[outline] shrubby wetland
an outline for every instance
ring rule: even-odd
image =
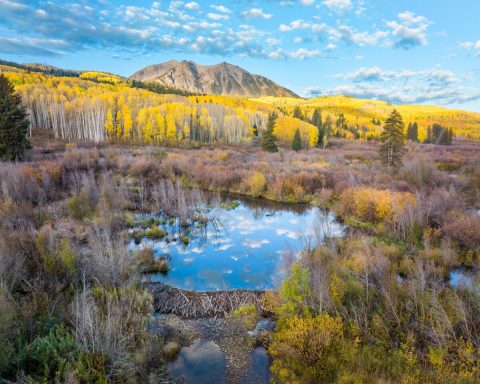
[[[323,383],[471,384],[480,382],[480,147],[476,114],[417,106],[399,107],[376,101],[368,103],[342,96],[308,100],[286,97],[253,99],[192,94],[108,74],[75,72],[5,63],[0,76],[0,381],[7,383]]]
[[[220,146],[191,150],[150,147],[86,146],[57,143],[45,145],[41,136],[24,163],[1,163],[0,250],[2,358],[0,368],[2,377],[85,382],[170,381],[176,376],[218,378],[218,382],[240,382],[251,374],[279,382],[418,382],[473,383],[478,381],[479,305],[477,274],[480,239],[479,199],[480,195],[480,144],[456,142],[448,147],[408,143],[404,164],[395,174],[380,165],[377,143],[337,141],[331,148],[297,152],[282,149],[277,153],[267,153],[258,148]],[[182,318],[169,313],[155,315],[151,284],[162,282],[176,288],[203,292],[248,289],[263,291],[258,301],[245,297],[246,303],[205,320]],[[262,318],[276,324],[262,328]],[[460,277],[469,275],[468,284]]]

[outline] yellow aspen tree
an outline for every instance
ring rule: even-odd
[[[112,112],[110,108],[108,108],[106,116],[106,120],[104,126],[107,138],[111,138],[113,137],[115,133],[113,117]]]
[[[145,143],[149,144],[153,143],[154,136],[153,127],[152,121],[149,119],[146,123],[143,130],[143,139]]]
[[[166,124],[166,137],[167,141],[171,142],[175,142],[176,138],[176,126],[174,117],[172,112],[168,113],[165,118]]]
[[[128,142],[131,138],[132,134],[133,122],[130,107],[129,109],[128,105],[124,105],[122,108],[123,126],[123,139]]]
[[[119,139],[123,136],[123,132],[122,125],[121,123],[123,119],[121,110],[118,110],[116,116],[115,123],[116,121],[115,128],[116,134],[116,138]]]
[[[163,115],[159,112],[156,116],[156,123],[154,135],[157,142],[162,142],[165,138],[165,120]]]
[[[189,124],[185,123],[184,125],[183,132],[184,138],[187,142],[190,138],[190,128]]]

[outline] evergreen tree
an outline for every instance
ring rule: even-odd
[[[317,127],[317,128],[322,126],[323,125],[322,118],[322,113],[320,108],[315,108],[315,109],[312,116],[311,123],[313,125]]]
[[[325,148],[328,143],[329,137],[330,137],[333,124],[331,117],[328,115],[323,125],[323,148]]]
[[[253,134],[256,138],[258,135],[258,128],[256,123],[254,123],[252,129],[253,127]]]
[[[323,144],[324,134],[324,130],[322,116],[321,109],[316,107],[313,113],[312,118],[310,123],[318,128],[318,136],[317,147],[321,147]]]
[[[302,142],[299,129],[298,128],[295,132],[292,144],[292,148],[294,151],[298,151],[302,149]]]
[[[415,121],[414,123],[409,123],[407,130],[407,139],[411,141],[418,142],[418,125]]]
[[[418,142],[419,141],[418,136],[418,126],[417,122],[414,122],[412,126],[412,141]]]
[[[380,151],[380,156],[383,163],[389,167],[399,167],[401,164],[403,155],[405,151],[405,142],[404,128],[405,128],[402,117],[395,109],[387,119],[380,137],[381,142]]]
[[[300,107],[298,106],[297,105],[294,109],[293,113],[293,117],[298,119],[303,120],[303,115]]]
[[[278,148],[276,144],[275,143],[277,139],[273,133],[277,117],[276,113],[274,112],[270,114],[268,119],[266,131],[263,134],[262,149],[269,152],[277,152]]]
[[[337,129],[335,133],[335,136],[338,137],[342,137],[342,131],[348,129],[348,126],[347,121],[343,113],[339,113],[338,117],[335,124]]]
[[[22,105],[21,98],[18,94],[16,94],[12,85],[4,75],[0,74],[0,159],[8,161],[18,160],[22,158],[26,149],[30,148],[30,144],[27,138],[27,134],[29,126],[28,116],[25,109]]]

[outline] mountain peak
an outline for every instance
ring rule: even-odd
[[[167,62],[159,64],[151,65],[133,74],[130,78],[134,80],[148,82],[156,82],[171,88],[175,88],[194,93],[238,96],[259,97],[267,96],[290,97],[298,97],[296,94],[265,77],[253,74],[237,66],[224,61],[215,65],[199,65],[192,61],[184,60],[180,62],[172,60]]]

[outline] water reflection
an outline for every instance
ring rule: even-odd
[[[234,209],[217,207],[204,212],[209,218],[208,223],[196,222],[187,227],[177,221],[164,223],[162,227],[168,234],[167,238],[156,241],[142,239],[140,246],[152,247],[157,257],[169,255],[170,270],[167,275],[159,274],[150,275],[153,281],[160,281],[178,288],[198,290],[247,289],[269,289],[277,286],[283,275],[285,260],[294,257],[307,246],[311,247],[319,241],[323,241],[325,236],[343,236],[343,228],[331,213],[325,212],[318,208],[301,205],[287,205],[270,202],[243,201]],[[184,244],[183,238],[188,236],[188,244]],[[131,248],[137,247],[132,240]]]
[[[270,358],[267,353],[266,349],[263,347],[256,347],[252,354],[252,364],[247,376],[242,382],[244,384],[254,384],[269,383],[270,381],[269,366],[270,368]]]
[[[449,281],[450,285],[454,288],[465,288],[469,290],[474,290],[480,293],[480,282],[476,272],[473,270],[465,268],[456,268],[450,272],[450,277]]]
[[[177,378],[183,377],[186,384],[202,384],[221,383],[225,382],[226,366],[226,359],[223,353],[218,346],[213,341],[202,339],[198,339],[189,347],[182,348],[177,359],[171,364],[169,370],[172,375]]]

